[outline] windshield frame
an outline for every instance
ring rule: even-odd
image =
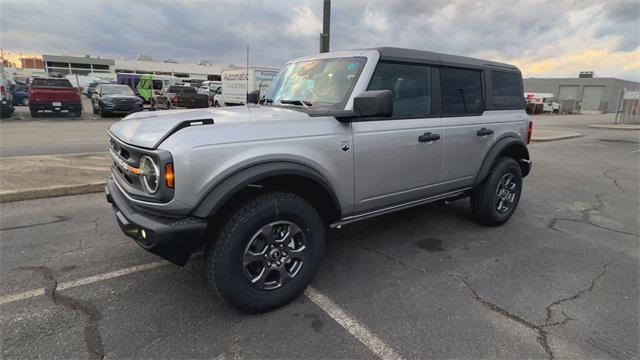
[[[270,106],[292,108],[298,109],[306,111],[311,110],[344,110],[345,106],[350,102],[353,96],[353,92],[360,80],[363,73],[369,62],[369,58],[364,55],[350,55],[331,57],[326,57],[308,58],[290,62],[287,63],[282,66],[273,80],[265,97],[265,104]],[[271,92],[274,88],[272,87],[284,72],[287,67],[306,62],[313,61],[347,60],[349,59],[361,61],[361,65],[358,70],[354,73],[355,79],[347,90],[344,97],[341,102],[326,106],[318,105],[324,103],[312,102],[307,99],[303,99],[303,100],[312,104],[311,106],[296,105],[289,103],[282,103],[273,101]],[[297,101],[301,99],[279,99],[282,100],[290,100]]]

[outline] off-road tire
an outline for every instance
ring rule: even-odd
[[[301,295],[313,278],[320,264],[325,249],[325,228],[320,216],[314,207],[304,199],[294,194],[283,192],[273,192],[258,195],[232,211],[227,220],[221,224],[210,250],[206,252],[206,276],[209,287],[232,306],[243,311],[255,313],[264,312],[284,305]],[[259,289],[253,286],[245,275],[241,258],[253,234],[264,226],[275,221],[289,221],[295,223],[303,232],[305,239],[305,257],[302,266],[296,275],[287,283],[276,289],[270,290]]]
[[[490,226],[496,226],[501,225],[508,221],[516,210],[522,191],[522,174],[519,166],[515,159],[507,157],[503,157],[498,159],[493,165],[489,173],[485,179],[472,193],[470,200],[472,216],[474,220],[483,225]],[[513,181],[516,185],[515,198],[508,211],[501,213],[497,208],[498,194],[498,184],[508,172],[513,175]]]

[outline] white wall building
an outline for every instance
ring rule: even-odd
[[[222,67],[218,65],[202,65],[181,63],[133,60],[119,60],[115,59],[115,73],[141,73],[163,75],[167,75],[205,80],[220,80]]]

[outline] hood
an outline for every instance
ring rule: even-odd
[[[142,100],[137,96],[133,95],[117,94],[111,94],[109,95],[102,95],[101,98],[104,99],[127,99]]]
[[[246,125],[247,122],[256,121],[272,121],[285,120],[309,116],[304,113],[296,110],[279,107],[257,106],[238,106],[236,107],[212,108],[147,112],[140,112],[132,114],[111,126],[109,133],[126,143],[144,148],[155,149],[170,135],[183,128],[191,126],[216,126],[236,124]]]

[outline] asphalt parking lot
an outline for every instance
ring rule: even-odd
[[[542,358],[639,358],[639,182],[640,131],[589,129],[583,116],[560,122],[555,117],[538,117],[537,127],[582,132],[582,138],[531,145],[534,170],[527,179],[519,208],[510,222],[499,228],[486,228],[469,221],[467,201],[423,206],[329,231],[326,257],[308,293],[286,307],[261,315],[248,315],[231,309],[204,287],[203,261],[197,258],[183,268],[173,266],[139,248],[119,231],[112,212],[101,193],[3,204],[0,231],[0,321],[2,328],[2,358],[235,358]]]

